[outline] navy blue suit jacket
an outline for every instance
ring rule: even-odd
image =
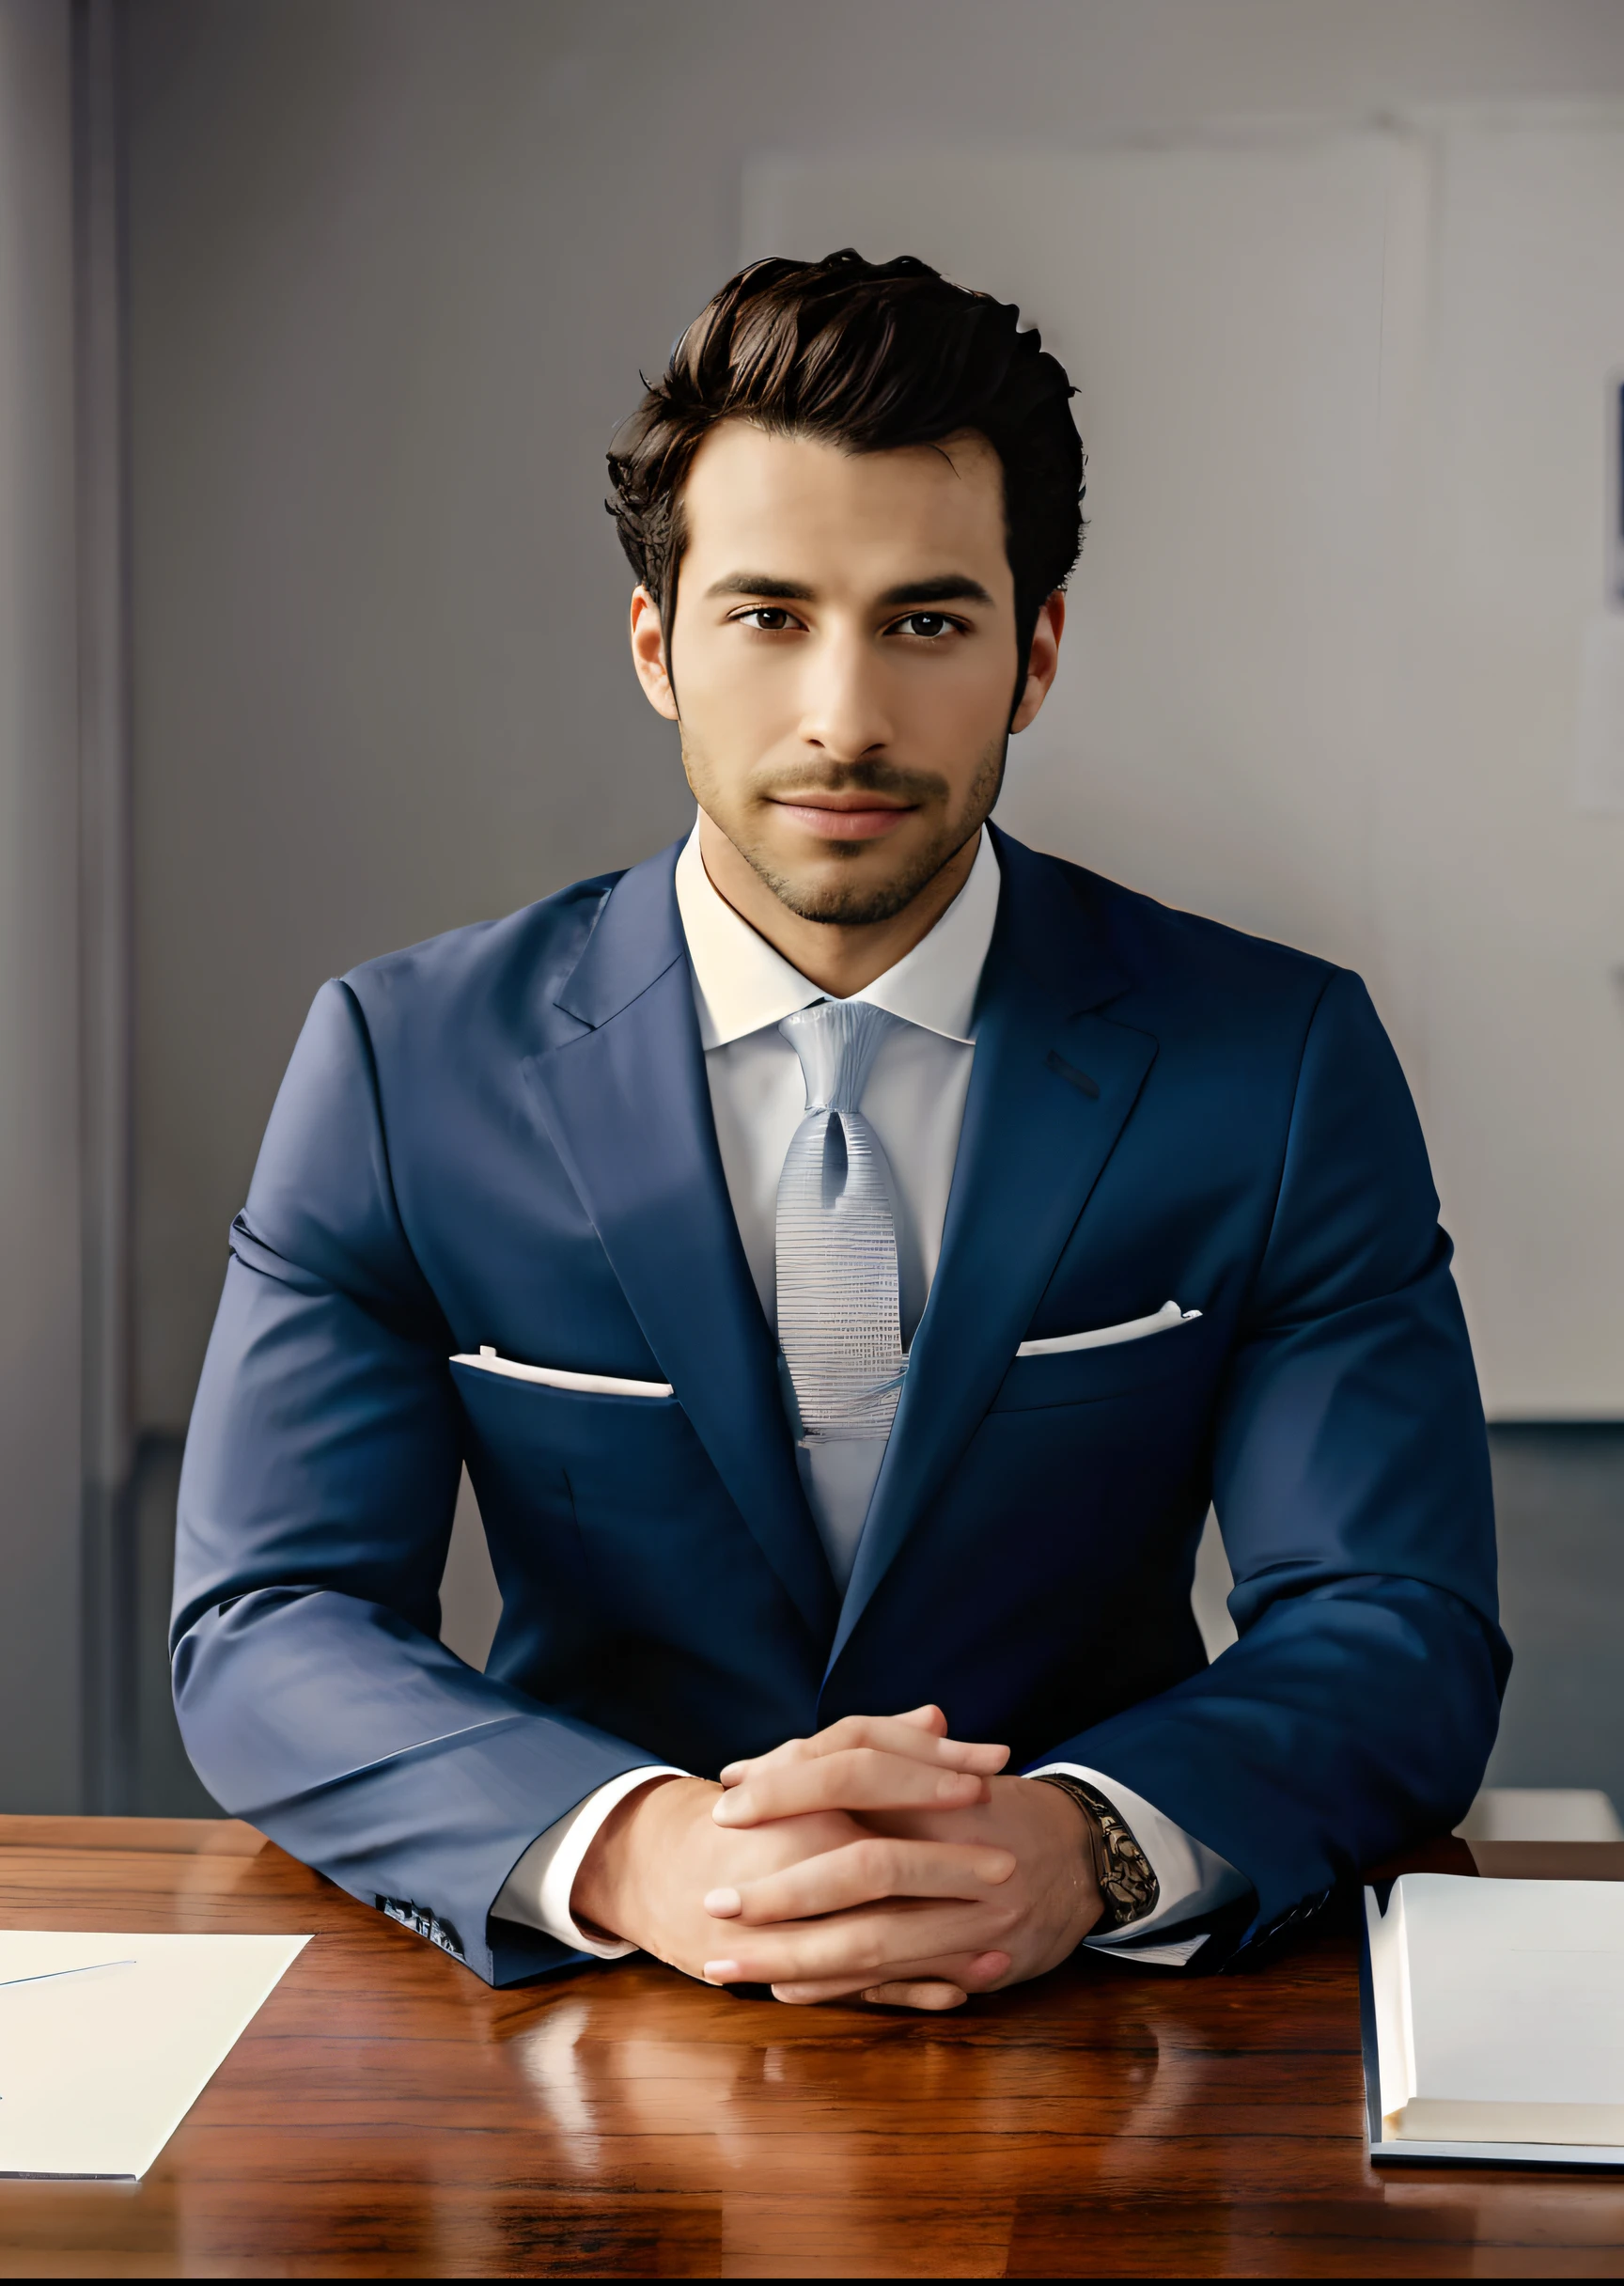
[[[977,1010],[977,1047],[939,1264],[848,1593],[839,1598],[802,1493],[764,1322],[725,1190],[673,885],[674,853],[358,968],[319,994],[267,1129],[201,1382],[183,1475],[173,1639],[176,1702],[189,1753],[213,1795],[356,1895],[405,1918],[500,1983],[573,1957],[489,1909],[528,1843],[599,1784],[650,1759],[707,1773],[842,1715],[941,1702],[958,1736],[1009,1742],[1018,1768],[1057,1755],[1109,1771],[1238,1867],[1257,1892],[1241,1953],[1363,1865],[1461,1814],[1484,1769],[1508,1657],[1496,1625],[1492,1524],[1482,1413],[1421,1135],[1396,1057],[1355,976],[1149,900],[1000,836],[1002,900]],[[437,1591],[463,1460],[477,1492],[504,1609],[484,1675],[440,1645]],[[1213,1499],[1234,1572],[1238,1643],[1209,1667],[1189,1608],[1194,1551]],[[450,1365],[484,1343],[515,1360],[673,1385],[668,1400],[570,1392]],[[1200,1318],[1134,1344],[1018,1359],[1020,1342],[1142,1317],[1172,1297]]]

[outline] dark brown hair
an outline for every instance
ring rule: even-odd
[[[1004,471],[1007,556],[1013,572],[1022,679],[1038,611],[1071,571],[1081,545],[1084,452],[1069,406],[1073,385],[1035,329],[1021,330],[1016,307],[951,283],[912,256],[876,265],[847,247],[815,262],[760,259],[729,280],[684,331],[667,367],[615,437],[607,459],[614,495],[608,504],[627,556],[669,628],[683,545],[681,488],[700,442],[723,419],[744,418],[773,431],[812,435],[859,454],[932,443],[966,430],[981,432],[998,453]]]

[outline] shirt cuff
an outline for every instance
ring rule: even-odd
[[[1246,1894],[1251,1885],[1229,1862],[1193,1837],[1144,1799],[1103,1772],[1058,1761],[1025,1773],[1036,1779],[1047,1772],[1077,1777],[1106,1797],[1133,1834],[1157,1876],[1159,1896],[1155,1911],[1119,1929],[1084,1939],[1085,1947],[1160,1965],[1183,1965],[1206,1941],[1206,1932],[1161,1945],[1154,1944],[1155,1932],[1192,1920]]]
[[[591,1843],[613,1809],[631,1793],[659,1776],[683,1777],[691,1775],[672,1765],[646,1765],[625,1772],[598,1789],[536,1840],[518,1861],[491,1909],[493,1916],[535,1928],[581,1952],[601,1959],[620,1959],[638,1949],[632,1943],[589,1935],[577,1925],[570,1910],[574,1879]]]

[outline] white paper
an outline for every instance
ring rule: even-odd
[[[0,2175],[58,2175],[137,2178],[145,2173],[237,2040],[309,1938],[305,1935],[171,1934],[3,1931],[0,1934]]]

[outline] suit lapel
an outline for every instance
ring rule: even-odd
[[[1131,981],[1108,955],[1068,872],[998,836],[1003,880],[999,916],[978,1008],[976,1057],[935,1279],[913,1345],[901,1401],[839,1618],[831,1669],[900,1547],[975,1433],[1009,1364],[1157,1054],[1155,1039],[1091,1012]]]
[[[672,886],[673,852],[625,874],[609,897],[585,954],[557,994],[559,1005],[590,1028],[523,1067],[532,1097],[655,1356],[753,1534],[819,1641],[827,1642],[835,1621],[835,1589],[801,1489],[776,1378],[773,1345],[749,1272],[721,1169],[686,957]]]

